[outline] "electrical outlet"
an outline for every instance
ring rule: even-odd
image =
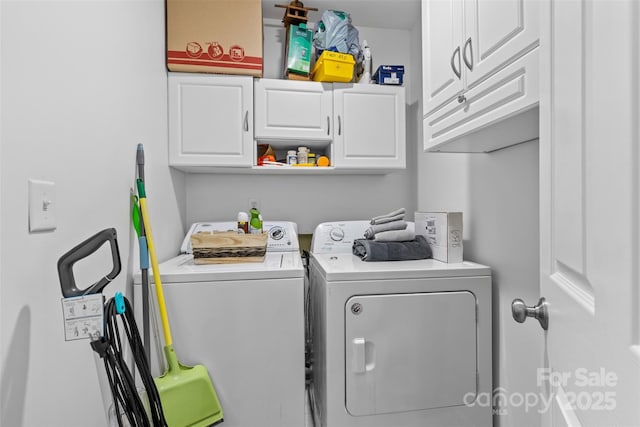
[[[249,206],[250,208],[254,208],[258,210],[260,210],[260,203],[259,199],[255,198],[250,198],[249,201]]]

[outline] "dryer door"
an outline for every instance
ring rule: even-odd
[[[463,405],[474,401],[477,391],[477,350],[476,299],[473,293],[467,291],[353,296],[347,302],[345,308],[345,360],[346,408],[351,415],[360,416],[409,411]]]

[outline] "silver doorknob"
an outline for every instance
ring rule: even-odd
[[[526,306],[523,300],[518,298],[513,300],[512,305],[512,313],[514,320],[520,323],[523,323],[527,317],[532,317],[538,320],[541,326],[545,330],[547,330],[549,322],[547,303],[544,297],[541,297],[536,306],[530,307]]]

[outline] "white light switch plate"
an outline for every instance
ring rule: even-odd
[[[55,183],[41,180],[29,179],[29,232],[42,231],[56,230],[56,204]]]

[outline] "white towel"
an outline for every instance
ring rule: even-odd
[[[373,240],[380,242],[395,242],[410,241],[415,239],[415,232],[412,230],[405,229],[403,230],[393,230],[381,232],[376,234]]]
[[[389,222],[397,220],[401,220],[404,219],[405,211],[404,207],[384,215],[377,216],[372,218],[370,222],[372,224],[380,224]]]
[[[372,225],[389,223],[390,222],[404,220],[404,214],[398,214],[398,215],[390,217],[381,218],[375,219],[375,222],[372,218],[371,223]]]
[[[374,241],[385,242],[393,242],[410,241],[415,239],[415,229],[413,224],[408,224],[407,228],[400,230],[392,230],[380,232],[375,234]]]
[[[376,234],[387,231],[394,230],[404,230],[407,226],[407,222],[403,220],[398,220],[396,221],[392,221],[387,223],[371,225],[364,233],[364,237],[368,239],[373,239]]]

